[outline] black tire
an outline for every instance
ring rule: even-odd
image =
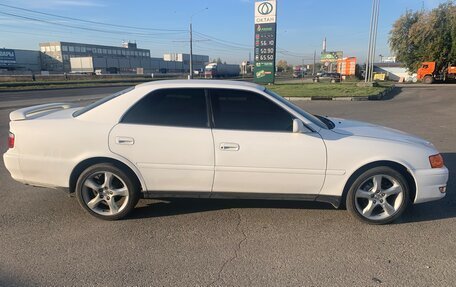
[[[89,167],[80,174],[76,186],[76,194],[79,204],[90,214],[98,218],[105,220],[117,220],[122,218],[129,214],[134,209],[140,198],[140,185],[135,175],[128,171],[125,171],[110,163],[101,163]],[[88,206],[89,202],[96,198],[98,202],[93,209]],[[110,187],[103,187],[107,182],[106,177],[107,173],[112,175],[112,178],[107,185]],[[88,187],[90,179],[90,183],[95,183],[98,189]],[[112,203],[118,208],[118,211],[114,213],[115,208],[110,208]],[[117,191],[121,191],[123,195],[116,195]],[[108,199],[111,203],[108,205]],[[121,205],[119,209],[119,203]]]
[[[434,82],[434,78],[430,75],[428,75],[423,78],[423,83],[428,84],[432,84]]]
[[[365,223],[378,225],[391,223],[400,217],[406,209],[409,202],[409,187],[407,182],[403,175],[390,167],[382,166],[370,169],[364,172],[355,179],[348,192],[346,198],[346,207],[353,216]],[[368,189],[369,185],[375,185],[374,181],[374,177],[380,177],[380,190],[384,188],[385,193],[378,190],[374,191],[374,186]],[[401,188],[401,192],[397,194],[385,195],[388,190],[392,190],[393,185],[389,186],[389,182]],[[370,211],[369,215],[363,215],[360,209],[365,205],[365,210]],[[364,190],[369,197],[368,199],[359,196],[359,193],[364,193]],[[395,211],[393,213],[390,208],[385,208],[386,203]],[[374,212],[379,213],[373,215]]]

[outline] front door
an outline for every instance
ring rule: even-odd
[[[213,191],[218,192],[276,193],[291,194],[310,194],[315,195],[319,193],[324,181],[326,164],[326,150],[323,141],[318,133],[292,133],[293,116],[273,101],[258,93],[226,89],[214,89],[209,91],[213,115],[213,129],[215,156],[215,175]]]

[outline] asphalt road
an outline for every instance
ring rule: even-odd
[[[331,206],[319,203],[239,200],[176,200],[168,201],[142,200],[130,218],[115,222],[100,221],[84,213],[75,199],[58,190],[42,189],[22,185],[13,181],[1,162],[0,170],[0,286],[29,286],[33,285],[62,286],[327,286],[454,286],[456,279],[456,128],[456,86],[406,86],[391,100],[378,102],[305,101],[298,103],[313,113],[363,120],[400,129],[429,139],[440,149],[451,172],[447,198],[439,201],[412,206],[398,223],[385,226],[369,226],[354,219],[344,210],[335,210]],[[16,106],[64,99],[70,101],[83,103],[119,89],[87,89],[0,94],[0,140],[0,151],[5,152],[8,127],[8,113]]]
[[[53,102],[67,102],[84,104],[88,101],[92,101],[99,98],[106,96],[120,90],[127,88],[127,86],[119,86],[115,87],[95,87],[87,88],[65,89],[57,89],[28,91],[0,92],[0,109],[13,109],[27,106]]]

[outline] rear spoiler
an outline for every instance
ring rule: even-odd
[[[68,109],[73,107],[74,106],[70,104],[60,103],[52,103],[48,104],[44,104],[20,109],[14,111],[10,113],[10,120],[13,121],[18,121],[25,120],[51,113],[58,110]]]

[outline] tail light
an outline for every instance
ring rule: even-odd
[[[8,146],[10,149],[14,148],[15,142],[15,135],[13,133],[9,132],[8,142]]]
[[[437,154],[429,157],[430,164],[432,168],[442,168],[444,165],[444,161],[442,156],[440,155],[442,154]]]

